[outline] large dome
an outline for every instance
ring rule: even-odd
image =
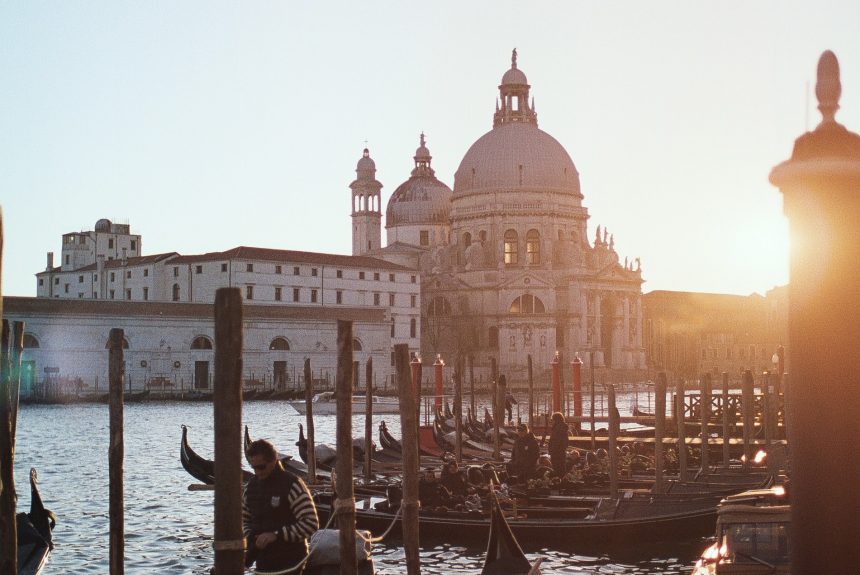
[[[501,124],[482,136],[472,145],[463,158],[455,174],[454,189],[455,196],[475,191],[508,190],[524,188],[566,192],[580,195],[579,175],[571,158],[562,145],[554,138],[541,130],[533,123],[510,122]]]

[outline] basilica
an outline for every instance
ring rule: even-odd
[[[512,382],[524,382],[529,358],[540,378],[554,360],[569,362],[579,355],[586,368],[600,369],[603,381],[635,381],[646,374],[641,287],[643,281],[639,261],[619,258],[612,235],[598,225],[592,239],[587,232],[588,214],[575,165],[563,145],[539,127],[528,81],[513,52],[510,68],[502,76],[490,130],[471,145],[454,175],[453,190],[436,176],[424,134],[420,135],[410,178],[395,188],[385,209],[386,243],[382,243],[382,183],[376,179],[376,165],[367,148],[361,153],[351,185],[352,255],[343,255],[241,246],[226,251],[184,255],[174,252],[144,255],[141,236],[132,233],[129,224],[100,219],[91,230],[63,234],[60,266],[49,252],[46,270],[37,273],[37,298],[5,298],[5,316],[26,322],[24,365],[34,387],[41,378],[99,388],[107,379],[106,341],[111,327],[122,327],[126,336],[127,379],[130,387],[212,388],[213,296],[219,287],[239,287],[246,305],[244,381],[249,385],[283,388],[301,385],[301,364],[308,357],[319,370],[313,377],[330,385],[335,366],[336,319],[354,319],[356,360],[374,359],[376,385],[394,383],[393,345],[403,343],[425,361],[460,362],[484,381],[501,372]]]
[[[423,133],[415,153],[412,176],[393,191],[386,208],[387,246],[380,247],[380,183],[374,178],[375,166],[366,149],[357,166],[357,178],[351,185],[353,200],[353,254],[369,255],[420,270],[422,309],[421,350],[426,357],[438,354],[487,370],[494,362],[510,378],[523,379],[528,357],[544,368],[558,355],[572,360],[577,354],[587,366],[611,370],[617,377],[636,378],[644,372],[645,358],[642,336],[641,271],[639,260],[621,262],[612,235],[598,226],[592,242],[587,235],[587,212],[577,170],[567,151],[557,140],[539,128],[527,77],[518,65],[514,49],[510,68],[502,76],[491,129],[475,141],[462,159],[454,176],[453,191],[436,177]]]

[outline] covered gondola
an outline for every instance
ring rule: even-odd
[[[17,563],[19,575],[35,575],[41,573],[53,548],[52,532],[56,522],[56,515],[45,508],[38,487],[36,470],[31,467],[29,477],[31,492],[30,512],[26,513],[18,513],[16,519],[18,538]]]

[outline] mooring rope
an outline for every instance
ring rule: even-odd
[[[365,541],[371,543],[379,543],[385,539],[390,533],[393,529],[396,524],[397,520],[401,514],[402,508],[402,504],[398,509],[391,523],[387,529],[380,536],[374,537],[365,538],[364,536],[357,532],[357,536],[361,537]]]

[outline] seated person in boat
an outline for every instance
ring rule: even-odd
[[[451,499],[459,499],[460,504],[469,492],[474,490],[469,484],[465,475],[459,468],[458,464],[454,459],[446,463],[442,471],[441,478],[441,485],[448,491]]]
[[[538,479],[544,479],[556,475],[549,456],[545,455],[541,455],[539,460],[538,465],[533,474],[533,478]]]
[[[517,428],[517,437],[514,443],[511,460],[507,465],[508,474],[516,479],[519,483],[523,483],[531,478],[538,464],[540,453],[539,445],[537,440],[531,432],[526,424],[520,424]]]
[[[428,467],[419,481],[419,499],[422,508],[430,508],[440,506],[444,494],[443,489],[436,477],[433,468]]]

